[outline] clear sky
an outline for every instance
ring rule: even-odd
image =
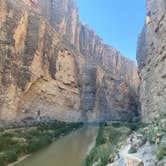
[[[76,0],[79,13],[80,19],[83,24],[88,24],[90,28],[94,30],[105,42],[105,43],[110,44],[118,50],[125,56],[133,60],[137,59],[136,58],[136,55],[137,39],[140,32],[143,26],[145,18],[145,0]]]

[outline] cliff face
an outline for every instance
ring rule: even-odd
[[[0,120],[18,120],[26,118],[35,118],[40,109],[40,116],[45,117],[52,117],[59,120],[70,121],[86,120],[95,121],[108,119],[127,120],[138,114],[137,107],[137,89],[139,81],[136,67],[133,62],[121,56],[120,53],[110,46],[105,45],[99,37],[85,26],[81,25],[78,18],[77,10],[73,1],[67,0],[51,0],[47,1],[43,0],[4,0],[0,0],[0,83]]]
[[[166,0],[147,0],[147,14],[146,23],[140,35],[138,42],[137,58],[139,67],[141,81],[140,90],[140,98],[142,110],[142,117],[145,122],[149,122],[162,113],[166,113],[166,56]]]
[[[38,0],[39,10],[45,17],[58,33],[62,35],[63,39],[79,51],[82,55],[87,56],[93,56],[99,64],[104,66],[105,69],[109,70],[113,74],[120,78],[120,77],[124,78],[124,80],[130,82],[128,83],[136,88],[137,88],[138,84],[138,77],[136,68],[134,62],[129,60],[124,57],[115,49],[111,46],[104,44],[101,38],[95,34],[95,32],[88,28],[88,26],[80,24],[77,8],[74,2],[74,0],[52,0],[46,2],[45,0]]]

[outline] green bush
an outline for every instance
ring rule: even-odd
[[[46,135],[44,136],[38,139],[40,140],[38,141],[41,146],[45,146],[51,143],[52,141],[52,137],[48,135]]]
[[[2,135],[0,138],[0,151],[6,150],[11,146],[15,144],[17,143],[11,139],[12,137],[11,135],[10,137],[7,135]]]
[[[4,156],[2,155],[0,155],[0,166],[4,166],[5,164]]]
[[[99,156],[101,160],[102,166],[105,166],[108,162],[109,157],[113,152],[113,148],[109,146],[107,147],[100,146],[102,147],[98,148],[98,152],[97,150],[98,156]]]
[[[104,125],[102,124],[99,129],[98,134],[96,138],[96,146],[98,146],[105,143],[104,132]]]
[[[147,125],[141,122],[129,122],[131,123],[127,122],[114,122],[113,121],[112,126],[116,128],[124,127],[124,126],[131,129],[131,130],[135,131],[139,130],[139,129],[147,126]]]
[[[163,159],[163,158],[166,154],[166,148],[165,150],[166,146],[165,148],[164,144],[159,144],[157,148],[156,155],[157,160],[159,160],[159,161]]]
[[[13,151],[6,151],[0,154],[0,166],[3,166],[15,161],[17,161],[17,156],[15,152]]]
[[[134,131],[137,131],[141,128],[143,128],[147,126],[148,125],[141,122],[136,122],[134,123],[127,123],[126,126],[127,127]]]
[[[14,151],[15,151],[18,156],[21,155],[25,155],[27,152],[27,143],[21,143],[13,145],[10,149]]]
[[[17,161],[17,156],[15,152],[13,151],[7,151],[5,152],[4,153],[5,157],[7,158],[7,162],[10,163],[16,161]]]
[[[99,166],[105,166],[107,163],[110,155],[113,151],[113,149],[109,146],[105,146],[101,145],[97,147],[94,147],[83,161],[82,164],[82,166],[93,166],[91,165],[99,160],[101,161],[101,165]]]
[[[118,128],[122,126],[122,122],[113,122],[112,125],[113,127]]]
[[[117,144],[127,138],[128,134],[129,135],[131,131],[129,128],[123,127],[119,128],[121,127],[118,128],[110,127],[109,133],[109,137],[110,143],[114,145],[119,145]]]

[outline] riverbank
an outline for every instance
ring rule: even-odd
[[[14,166],[25,160],[26,158],[30,157],[31,154],[27,154],[27,155],[21,157],[17,159],[18,160],[7,165],[8,166]]]
[[[150,125],[149,123],[146,127],[142,127],[137,130],[131,134],[129,138],[125,141],[124,142],[123,146],[120,148],[119,153],[119,159],[116,160],[112,163],[107,166],[119,166],[120,159],[122,161],[123,161],[125,166],[129,166],[133,164],[133,163],[137,166],[166,166],[166,115],[163,115],[158,118],[154,120]]]
[[[28,154],[35,152],[51,143],[55,140],[59,138],[61,136],[63,136],[78,128],[82,126],[82,124],[80,123],[70,123],[60,122],[54,121],[56,122],[48,124],[44,124],[42,123],[37,125],[26,127],[11,128],[1,129],[0,132],[0,166],[4,166],[8,164],[16,161],[20,158],[27,155]]]
[[[93,166],[91,165],[98,166],[103,166],[110,162],[114,158],[117,153],[118,149],[121,145],[121,142],[129,136],[131,132],[131,130],[127,125],[125,126],[121,126],[121,124],[115,123],[117,124],[108,123],[104,123],[100,125],[100,126],[96,140],[96,141],[95,145],[87,156],[82,163],[82,166]]]
[[[107,123],[101,124],[96,140],[96,144],[90,152],[86,157],[81,166],[131,166],[135,165],[142,166],[166,166],[166,115],[162,115],[162,116],[154,120],[152,124],[134,123],[129,123],[117,122]]]

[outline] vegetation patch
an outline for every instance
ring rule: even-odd
[[[131,132],[131,129],[127,127],[121,126],[119,124],[117,125],[116,126],[108,123],[104,123],[100,125],[97,137],[95,146],[86,157],[83,161],[82,164],[82,166],[90,166],[95,165],[100,166],[104,166],[112,161],[113,161],[114,157],[117,155],[119,147],[121,142],[126,139]]]
[[[154,120],[153,123],[149,124],[145,124],[140,122],[131,123],[125,122],[109,122],[101,124],[98,133],[95,146],[86,157],[82,163],[82,166],[104,166],[115,161],[115,158],[119,157],[117,156],[119,150],[131,133],[135,134],[137,133],[139,137],[142,136],[140,139],[144,139],[137,143],[138,148],[142,146],[147,142],[151,143],[152,144],[156,144],[156,157],[159,161],[163,159],[166,155],[166,144],[163,138],[166,138],[166,114],[164,114]],[[129,153],[136,153],[137,151],[137,147],[133,146],[132,145],[128,152]]]
[[[17,161],[18,158],[31,153],[35,152],[51,143],[52,142],[62,136],[67,134],[73,130],[78,128],[82,126],[82,124],[80,123],[70,123],[70,124],[62,122],[57,122],[56,120],[56,122],[49,124],[41,124],[34,126],[29,127],[13,128],[2,130],[0,132],[0,166],[4,166],[12,162]]]
[[[162,144],[159,144],[157,148],[156,155],[157,160],[159,160],[159,161],[163,159],[166,154],[166,146],[165,148],[164,144],[160,143]]]
[[[142,128],[139,129],[138,132],[141,133],[150,144],[156,144],[157,148],[156,146],[156,157],[158,161],[159,159],[159,161],[163,159],[166,155],[166,142],[164,142],[163,143],[162,138],[166,138],[166,114],[162,114],[161,116],[155,119],[152,123],[147,125],[146,127]]]

